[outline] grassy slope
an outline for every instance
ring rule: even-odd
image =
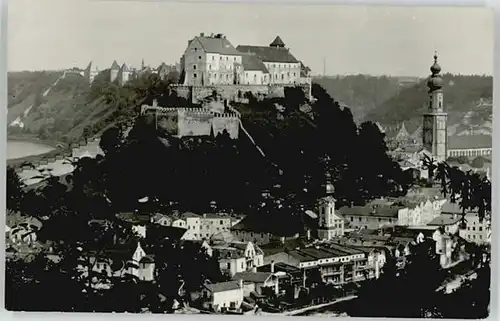
[[[10,96],[8,118],[10,122],[23,113],[30,105],[35,104],[24,119],[25,129],[21,134],[19,129],[9,128],[9,133],[16,136],[23,135],[30,136],[44,134],[51,140],[69,142],[79,141],[85,127],[90,126],[110,116],[113,111],[103,101],[101,97],[90,101],[88,94],[90,87],[83,77],[75,74],[67,74],[50,92],[46,97],[40,97],[40,93],[44,92],[59,77],[61,73],[24,73],[9,74],[9,91],[16,94]],[[37,99],[40,104],[36,104]]]

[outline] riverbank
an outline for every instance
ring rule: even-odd
[[[275,316],[296,316],[307,315],[318,310],[328,308],[339,303],[349,301],[358,297],[356,295],[353,295],[341,298],[340,298],[330,302],[314,305],[309,306],[289,311],[278,313],[263,312],[263,311],[257,313],[256,315]]]
[[[67,148],[67,144],[55,141],[49,140],[43,140],[33,135],[8,135],[7,139],[7,143],[11,142],[16,143],[24,143],[38,145],[43,146],[51,150],[42,153],[38,153],[31,155],[24,156],[7,159],[7,166],[14,166],[19,165],[23,163],[30,162],[28,163],[36,162],[43,159],[54,157],[59,154],[66,148]]]

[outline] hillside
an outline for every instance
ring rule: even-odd
[[[326,77],[315,77],[313,81],[323,87],[331,97],[335,97],[339,102],[348,106],[353,114],[354,118],[357,123],[361,122],[367,113],[368,113],[384,102],[392,97],[403,88],[404,84],[401,83],[398,78],[385,76],[379,77],[363,75],[352,75],[348,76]]]
[[[16,136],[35,137],[42,140],[51,142],[72,143],[77,142],[91,135],[97,134],[117,121],[120,115],[135,110],[136,102],[135,97],[137,82],[128,86],[120,87],[107,81],[106,70],[99,75],[91,86],[81,75],[74,73],[26,72],[9,74],[8,78],[9,86],[8,134]]]
[[[444,86],[443,88],[444,94],[445,109],[449,114],[448,122],[454,132],[457,127],[463,128],[467,120],[473,115],[474,125],[481,127],[491,121],[491,108],[476,108],[480,100],[484,98],[489,99],[492,97],[492,77],[488,76],[470,76],[443,74]],[[378,105],[367,114],[364,120],[376,121],[385,126],[398,125],[404,121],[406,126],[409,131],[414,130],[420,126],[422,122],[421,114],[425,111],[428,98],[426,81],[422,80],[417,84],[404,88],[393,96]],[[477,109],[477,113],[467,114]]]

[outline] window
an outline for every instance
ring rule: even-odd
[[[350,219],[352,223],[354,219],[354,218],[352,216]]]
[[[197,68],[196,67],[198,66],[194,65],[193,64],[193,69],[196,70]]]
[[[478,227],[478,230],[481,231],[484,229],[482,227]]]
[[[294,78],[296,75],[296,73],[294,71],[293,74]]]
[[[228,61],[228,57],[226,57],[226,61]]]
[[[281,74],[281,79],[284,80],[284,74]]]
[[[197,78],[197,74],[195,72],[193,75],[194,78]]]
[[[209,70],[211,70],[211,64],[209,64]]]
[[[220,57],[220,60],[222,60],[222,57]]]
[[[362,220],[362,218],[360,217],[358,219],[360,223]]]
[[[290,72],[287,72],[287,77],[290,77]]]
[[[198,57],[200,61],[202,58],[201,56]]]
[[[212,60],[214,61],[215,60],[215,56],[212,56]]]
[[[236,62],[236,57],[234,57],[234,61]]]
[[[223,220],[220,220],[220,225],[224,224],[223,223]]]
[[[476,230],[475,227],[472,227],[472,230],[475,231]]]
[[[195,53],[197,50],[197,48],[194,48]]]

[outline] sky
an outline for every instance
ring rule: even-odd
[[[146,64],[157,67],[161,62],[172,63],[178,62],[186,47],[188,40],[201,33],[223,33],[233,45],[269,45],[278,34],[295,57],[309,66],[314,74],[340,75],[355,74],[406,76],[427,76],[436,50],[443,71],[458,74],[493,74],[493,15],[490,9],[466,7],[414,7],[307,5],[286,5],[227,3],[189,3],[150,1],[47,0],[16,0],[9,2],[8,29],[8,67],[9,71],[30,70],[49,70],[76,67],[85,68],[91,60],[101,69],[109,68],[113,61],[139,67],[143,58]]]

